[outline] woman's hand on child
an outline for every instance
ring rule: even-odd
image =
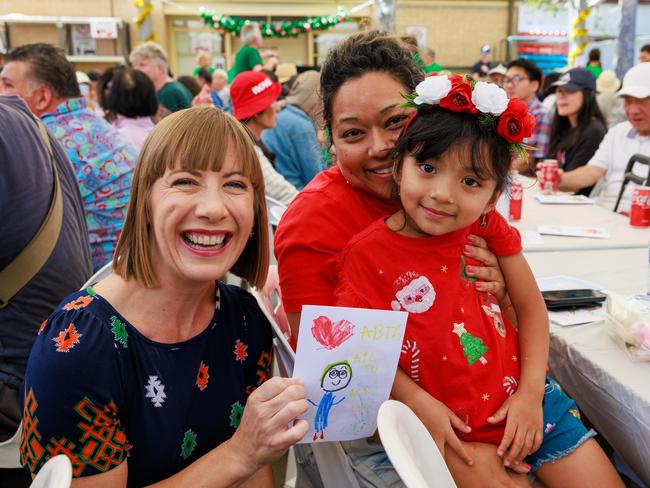
[[[298,416],[307,411],[309,406],[305,397],[306,391],[302,380],[286,378],[274,377],[264,383],[248,397],[240,424],[230,441],[232,448],[241,452],[238,458],[245,462],[244,470],[250,475],[262,466],[276,460],[291,446],[304,437],[308,429],[308,423],[304,420],[295,421]]]
[[[503,300],[506,294],[506,289],[505,280],[499,266],[497,258],[488,248],[486,240],[478,236],[469,234],[467,238],[468,244],[463,247],[463,254],[467,256],[482,262],[485,266],[466,266],[465,270],[468,275],[477,278],[476,287],[479,291],[493,294],[499,301]]]
[[[487,418],[487,422],[494,424],[498,423],[506,419],[506,425],[504,435],[500,444],[497,449],[498,456],[504,456],[504,465],[510,467],[519,465],[524,458],[539,449],[543,436],[542,427],[543,423],[542,398],[539,394],[521,388],[506,400],[493,416]]]
[[[463,446],[463,444],[456,434],[455,430],[465,433],[471,432],[471,428],[462,420],[456,415],[443,403],[423,391],[423,395],[414,405],[414,411],[427,428],[444,458],[447,446],[453,451],[468,465],[472,465],[473,461]]]

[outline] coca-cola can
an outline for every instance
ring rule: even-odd
[[[553,159],[546,159],[541,162],[541,172],[542,176],[540,182],[542,193],[546,194],[550,194],[558,190],[559,182],[559,178],[558,174],[559,164],[557,160]]]
[[[646,187],[636,187],[632,195],[632,201],[630,209],[630,225],[636,227],[650,227],[650,188]]]
[[[517,221],[521,219],[522,208],[523,194],[523,186],[520,184],[510,184],[510,193],[509,216],[509,220],[513,221]]]

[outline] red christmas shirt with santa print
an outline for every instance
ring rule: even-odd
[[[514,255],[522,251],[520,234],[495,211],[487,215],[485,228],[479,220],[471,226],[445,235],[420,238],[404,236],[388,229],[383,219],[375,222],[351,240],[336,260],[338,283],[335,293],[336,305],[377,309],[409,311],[409,315],[399,365],[416,382],[433,396],[444,403],[472,427],[472,433],[462,436],[463,440],[499,444],[506,424],[492,425],[486,421],[516,389],[519,381],[519,350],[516,330],[501,313],[497,300],[493,295],[476,291],[475,280],[464,273],[465,264],[478,265],[462,255],[462,250],[470,233],[485,238],[491,250],[498,256]]]

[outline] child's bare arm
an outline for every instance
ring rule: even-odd
[[[542,408],[549,343],[549,327],[546,307],[531,270],[522,253],[498,259],[503,273],[514,310],[519,320],[520,376],[520,383],[518,389],[489,420],[495,423],[507,418],[505,436],[498,448],[499,453],[505,453],[504,461],[507,466],[520,462],[526,455],[538,449],[542,439]]]
[[[441,402],[437,400],[417,384],[398,366],[391,394],[393,398],[405,404],[414,412],[427,428],[444,457],[446,447],[453,450],[466,464],[470,465],[474,462],[463,447],[460,440],[453,429],[468,433],[472,429],[468,426]]]

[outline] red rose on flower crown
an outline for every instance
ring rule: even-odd
[[[494,84],[481,81],[477,82],[468,77],[458,76],[434,76],[428,77],[417,85],[415,91],[411,94],[402,96],[408,101],[403,106],[416,108],[417,112],[412,115],[403,129],[404,134],[408,129],[409,125],[418,112],[429,109],[437,105],[442,108],[456,112],[466,112],[472,114],[478,114],[482,123],[496,128],[498,134],[511,144],[513,152],[527,158],[527,149],[534,149],[523,143],[524,139],[531,136],[535,126],[535,118],[529,113],[527,103],[517,99],[508,99],[506,92],[501,88]]]
[[[521,100],[517,99],[510,99],[506,110],[500,115],[497,130],[498,134],[505,138],[508,142],[515,143],[521,143],[523,139],[531,136],[536,124],[534,117],[529,112],[527,104]]]

